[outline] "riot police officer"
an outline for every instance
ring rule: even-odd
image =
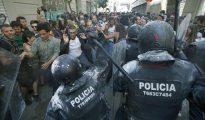
[[[128,30],[128,37],[126,41],[127,46],[126,49],[126,57],[125,61],[127,62],[132,60],[137,59],[138,53],[139,55],[138,50],[138,40],[137,38],[141,30],[141,27],[138,25],[135,24],[131,26]]]
[[[201,75],[204,75],[205,73],[204,74],[205,68],[205,52],[204,54],[205,48],[205,42],[203,41],[197,41],[199,42],[194,42],[188,45],[184,50],[184,52],[189,61],[190,61],[195,64],[195,65],[198,69]],[[197,120],[200,119],[202,120],[203,118],[203,113],[200,109],[199,110],[193,102],[192,97],[191,95],[189,99],[190,103],[191,101],[190,108],[191,108],[189,112],[190,114],[190,118],[188,119],[193,120],[195,120],[197,116]]]
[[[125,92],[127,92],[125,109],[128,119],[137,120],[176,120],[178,114],[181,108],[182,102],[187,97],[191,94],[193,96],[193,100],[200,109],[205,110],[204,103],[205,103],[204,98],[205,92],[204,87],[201,83],[202,80],[198,77],[199,73],[193,64],[189,62],[175,58],[173,57],[174,51],[174,32],[171,26],[165,22],[161,21],[153,21],[144,26],[138,37],[139,43],[139,50],[138,61],[136,60],[131,61],[124,65],[123,67],[134,80],[135,81],[127,81],[120,72],[114,83],[115,90]]]
[[[78,60],[68,55],[61,55],[53,62],[51,70],[53,75],[55,79],[62,83],[61,84],[61,85],[56,92],[52,98],[48,106],[45,120],[99,120],[103,120],[108,119],[107,116],[108,118],[109,109],[103,93],[102,90],[103,88],[103,84],[107,78],[109,67],[108,63],[106,60],[102,60],[98,62],[91,67],[89,69],[82,73],[81,70],[81,66]]]
[[[135,25],[135,24],[131,26],[130,26],[128,30],[128,38],[123,40],[119,42],[114,45],[113,52],[112,54],[113,58],[117,58],[116,60],[118,61],[115,61],[120,63],[117,63],[121,65],[126,63],[127,63],[127,62],[132,60],[137,59],[138,53],[138,42],[137,38],[141,30],[141,27],[139,25]]]
[[[141,30],[141,27],[138,25],[133,25],[128,28],[128,38],[123,40],[122,40],[114,45],[113,50],[112,56],[118,64],[118,65],[122,65],[128,62],[129,61],[137,59],[138,53],[138,42],[137,38]],[[121,107],[124,102],[124,96],[123,94],[118,92],[114,92],[113,103],[113,113],[113,117],[117,115],[115,115],[119,107]],[[113,68],[113,76],[116,73],[117,69],[114,65]],[[121,114],[120,112],[119,114]],[[113,77],[114,79],[114,76]]]

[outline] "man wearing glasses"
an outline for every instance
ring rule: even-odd
[[[32,20],[30,21],[31,31],[34,32],[36,38],[40,37],[40,35],[37,30],[37,25],[40,23],[36,20]]]
[[[37,27],[37,29],[40,35],[40,37],[38,37],[36,41],[35,40],[31,47],[31,51],[29,52],[23,52],[20,56],[22,59],[25,55],[33,58],[34,57],[38,57],[40,62],[40,68],[41,76],[43,77],[43,81],[46,82],[48,82],[53,88],[53,92],[57,89],[58,85],[58,84],[53,81],[50,69],[52,62],[58,57],[60,50],[60,40],[55,38],[49,35],[51,30],[48,23],[39,23]]]

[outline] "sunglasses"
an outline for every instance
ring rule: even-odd
[[[32,28],[36,27],[35,28],[38,26],[31,26]]]

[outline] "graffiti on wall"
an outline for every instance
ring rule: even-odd
[[[43,5],[47,11],[45,14],[47,15],[45,15],[47,20],[56,20],[58,15],[63,13],[64,11],[65,13],[65,7],[66,5],[65,0],[42,0],[43,4]]]
[[[6,15],[2,13],[0,15],[0,25],[3,25],[6,21]]]
[[[47,10],[56,11],[62,10],[63,12],[65,9],[65,0],[43,0],[43,4]]]

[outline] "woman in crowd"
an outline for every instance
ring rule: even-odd
[[[25,57],[22,60],[20,72],[21,74],[23,74],[18,76],[22,76],[19,82],[20,82],[22,90],[23,95],[25,99],[26,104],[28,105],[32,103],[31,96],[30,98],[29,91],[33,91],[33,99],[36,101],[40,101],[40,98],[38,92],[38,88],[39,72],[39,68],[38,70],[39,64],[38,59],[31,58]],[[35,34],[33,32],[29,31],[25,31],[22,36],[23,42],[23,51],[28,52],[31,50],[31,46],[35,39]]]

